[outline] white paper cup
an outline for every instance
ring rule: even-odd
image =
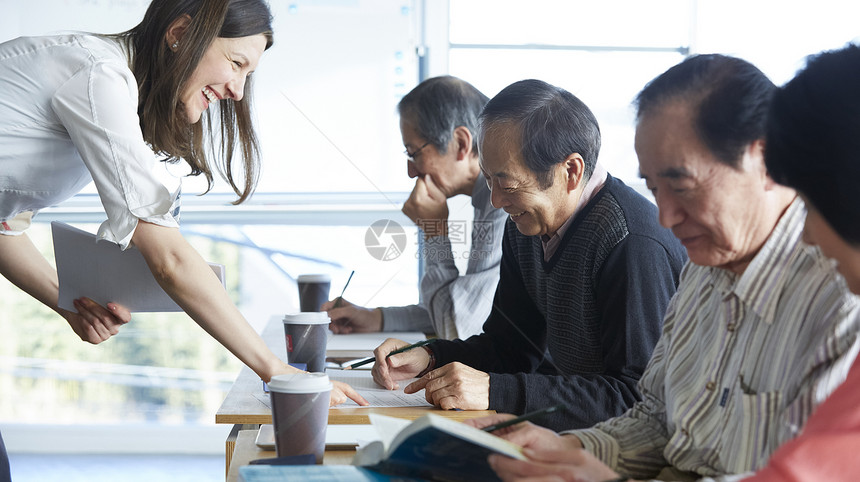
[[[306,364],[306,370],[310,372],[325,372],[326,349],[330,320],[326,312],[302,312],[304,313],[288,314],[283,319],[288,362],[292,364]]]
[[[325,439],[332,385],[327,375],[323,373],[299,373],[273,376],[268,384],[271,400],[273,425],[276,450],[279,457],[295,455],[314,454],[317,464],[322,464],[325,448]]]
[[[330,275],[324,274],[304,274],[297,277],[300,306],[300,311],[305,312],[318,312],[320,308],[329,298],[331,279]]]

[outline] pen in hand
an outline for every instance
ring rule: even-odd
[[[484,427],[482,430],[486,432],[491,432],[517,424],[525,421],[529,421],[564,408],[564,404],[557,404],[557,405],[531,412],[515,418],[502,422]]]
[[[338,308],[343,298],[344,293],[350,282],[355,272],[354,269],[349,276],[347,281],[345,284],[341,293],[337,298],[332,308],[332,309],[337,308]]]
[[[386,358],[412,349],[424,346],[434,341],[430,339],[426,339],[420,341],[392,351],[386,355]]]
[[[392,351],[386,355],[386,358],[412,349],[424,346],[434,341],[430,339],[426,339]],[[344,367],[344,370],[350,370],[376,361],[375,357],[368,358]]]

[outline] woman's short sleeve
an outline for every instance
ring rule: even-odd
[[[127,248],[139,220],[170,227],[179,227],[171,212],[178,190],[171,190],[159,178],[156,171],[161,168],[154,154],[143,138],[137,113],[138,96],[136,80],[126,65],[118,61],[97,61],[78,72],[57,90],[52,100],[52,106],[65,127],[92,176],[108,218],[99,231],[99,236],[119,244],[123,249]]]

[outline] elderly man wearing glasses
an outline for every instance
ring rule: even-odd
[[[479,116],[488,98],[469,83],[450,75],[424,80],[398,103],[401,133],[408,162],[407,167],[409,176],[416,179],[415,187],[401,210],[423,231],[426,268],[421,283],[423,303],[409,306],[366,308],[342,300],[335,308],[333,299],[321,307],[332,318],[331,329],[336,333],[385,331],[423,331],[447,339],[465,338],[480,333],[491,308],[493,296],[499,277],[502,234],[507,214],[491,206],[490,191],[480,173],[475,135]],[[459,274],[452,248],[452,242],[464,242],[465,221],[455,227],[452,219],[450,236],[447,200],[459,194],[470,195],[474,213],[466,274]],[[453,235],[454,228],[458,230],[458,236]]]

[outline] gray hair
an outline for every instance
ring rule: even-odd
[[[473,137],[472,151],[477,153],[477,130],[480,115],[489,98],[467,82],[452,76],[440,76],[424,80],[398,102],[398,111],[402,119],[413,126],[419,135],[434,146],[440,153],[445,154],[452,139],[454,129],[462,125],[469,129]]]

